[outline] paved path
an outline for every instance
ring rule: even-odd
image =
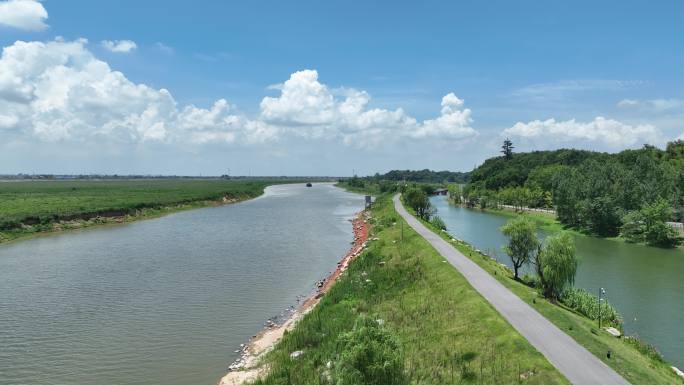
[[[439,236],[428,229],[414,217],[407,212],[396,195],[393,199],[396,211],[406,220],[411,227],[423,237],[468,280],[471,285],[524,337],[556,367],[571,383],[579,385],[625,385],[629,383],[609,367],[523,301],[476,264]]]

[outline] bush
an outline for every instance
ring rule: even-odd
[[[654,346],[642,341],[638,338],[633,336],[627,336],[624,340],[627,344],[632,346],[638,350],[639,352],[653,360],[664,363],[665,361],[662,355]]]
[[[534,288],[538,287],[539,283],[537,276],[532,274],[526,273],[522,276],[521,281],[528,286]]]
[[[441,230],[447,230],[447,227],[444,221],[438,216],[434,216],[430,221],[430,223],[438,229]]]
[[[340,357],[335,367],[334,374],[335,384],[342,385],[355,385],[359,384],[378,385],[399,385],[408,383],[404,369],[404,358],[401,347],[393,335],[385,328],[381,326],[374,319],[361,315],[356,321],[352,331],[344,334],[340,337],[342,347]]]
[[[583,289],[571,288],[563,293],[560,298],[560,302],[566,306],[593,320],[597,320],[599,316],[599,302],[598,297]],[[601,317],[606,323],[616,327],[622,325],[622,318],[615,308],[606,301],[601,306]]]

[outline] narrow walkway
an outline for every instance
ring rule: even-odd
[[[612,369],[528,305],[480,267],[426,227],[406,211],[399,199],[399,195],[395,195],[393,199],[396,211],[404,218],[413,229],[430,243],[437,251],[459,271],[480,294],[525,338],[555,366],[571,383],[578,385],[623,385],[630,384]]]

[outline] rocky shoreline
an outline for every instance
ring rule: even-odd
[[[366,248],[369,234],[369,225],[370,213],[362,210],[352,221],[354,237],[350,250],[337,264],[337,268],[325,278],[316,282],[316,291],[308,297],[298,298],[299,306],[289,308],[279,316],[271,318],[265,322],[265,328],[258,334],[252,337],[248,343],[240,345],[240,348],[234,353],[240,353],[240,357],[228,366],[229,373],[219,381],[218,385],[241,385],[249,383],[266,374],[268,369],[261,361],[262,357],[271,350],[282,337],[286,331],[291,330],[299,319],[313,309],[323,295],[328,291],[347,268],[350,262]]]

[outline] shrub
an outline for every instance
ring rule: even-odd
[[[532,274],[526,273],[521,277],[522,282],[528,286],[533,287],[533,288],[538,287],[539,283],[537,276],[536,276]]]
[[[335,384],[342,385],[355,385],[359,384],[378,385],[399,385],[408,383],[404,369],[404,358],[401,347],[393,335],[385,328],[379,325],[374,319],[361,315],[356,321],[352,331],[344,334],[340,337],[342,347],[340,356],[334,371]]]
[[[438,229],[441,230],[447,230],[447,227],[444,221],[438,216],[434,216],[430,221],[430,223]]]
[[[647,343],[634,336],[629,336],[624,339],[625,343],[634,347],[641,353],[645,355],[653,360],[660,362],[665,362],[665,361],[662,355],[654,346]]]
[[[599,302],[598,297],[583,289],[571,288],[563,293],[560,298],[560,302],[566,306],[593,320],[597,320],[599,316]],[[606,300],[601,306],[601,318],[608,324],[615,326],[620,326],[622,322],[622,318],[615,308],[609,303]]]

